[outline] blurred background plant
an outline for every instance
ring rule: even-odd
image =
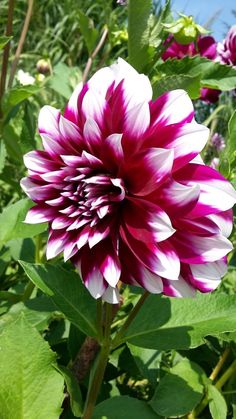
[[[26,212],[32,204],[20,189],[19,182],[24,174],[23,155],[30,150],[42,147],[37,128],[37,116],[41,107],[47,104],[63,109],[75,86],[102,66],[108,65],[120,56],[128,60],[138,71],[145,73],[151,78],[155,98],[168,90],[184,88],[194,102],[197,120],[210,128],[209,141],[201,156],[206,163],[217,169],[236,186],[236,123],[235,104],[236,70],[233,65],[222,65],[217,54],[217,42],[213,39],[211,45],[216,49],[212,56],[200,52],[199,37],[204,36],[204,31],[193,18],[176,22],[170,1],[132,0],[127,1],[104,0],[24,1],[2,0],[0,19],[1,75],[6,67],[6,81],[1,92],[0,148],[0,328],[9,328],[22,312],[31,326],[36,328],[59,357],[60,373],[65,378],[67,388],[65,398],[61,387],[58,407],[64,397],[62,418],[69,419],[81,416],[82,402],[89,384],[86,370],[79,388],[69,370],[76,371],[77,354],[86,342],[85,335],[89,328],[83,322],[83,310],[92,303],[83,288],[72,290],[73,282],[65,284],[65,274],[73,275],[73,267],[58,256],[55,267],[46,268],[40,282],[31,263],[45,263],[45,245],[47,238],[47,225],[23,225]],[[236,340],[235,292],[236,288],[236,254],[234,250],[230,256],[229,270],[220,287],[212,296],[198,296],[196,302],[186,303],[180,311],[178,302],[168,299],[160,300],[156,307],[155,298],[151,300],[153,313],[151,318],[160,318],[161,301],[168,301],[177,318],[176,323],[169,326],[175,338],[172,345],[160,334],[161,349],[152,341],[152,349],[146,344],[123,343],[112,352],[106,373],[99,401],[107,404],[98,407],[96,419],[109,412],[109,419],[124,417],[128,419],[172,417],[225,419],[236,416],[235,348]],[[123,292],[124,303],[114,319],[112,331],[116,331],[132,308],[141,292],[134,287],[127,287]],[[5,38],[5,30],[9,16],[9,5],[12,6],[13,16],[11,38]],[[194,324],[189,319],[192,309],[197,317],[205,305],[209,306],[209,312]],[[52,286],[50,278],[57,284],[50,295],[44,295],[43,281]],[[69,297],[76,307],[81,294],[85,302],[75,312],[73,307],[67,307]],[[24,24],[30,4],[29,22],[23,42],[19,42],[24,31]],[[205,95],[206,91],[219,91],[213,101]],[[186,331],[193,328],[198,338],[191,340]],[[8,379],[0,360],[1,382]],[[5,413],[4,419],[14,419],[14,402],[11,413]],[[27,331],[23,341],[17,341],[20,348],[27,346]],[[10,48],[9,60],[5,57],[6,45]],[[216,325],[212,337],[210,326],[214,320]],[[121,405],[129,416],[120,416]],[[176,388],[182,396],[171,397]],[[111,399],[111,405],[106,399],[119,395],[118,401]],[[0,410],[6,407],[0,395]],[[236,244],[235,229],[230,239]],[[57,418],[46,411],[44,417]],[[38,290],[27,278],[33,278]],[[19,258],[25,262],[22,266],[18,263]],[[89,348],[95,358],[96,350]],[[190,379],[186,385],[186,375]]]

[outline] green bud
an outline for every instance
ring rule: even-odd
[[[200,34],[204,34],[208,33],[208,31],[198,24],[195,23],[192,16],[187,16],[183,14],[179,13],[181,17],[177,20],[171,23],[163,24],[164,27],[166,31],[172,34],[177,42],[184,45],[188,44],[195,41],[199,35]]]

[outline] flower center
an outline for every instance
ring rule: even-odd
[[[80,219],[88,222],[91,221],[91,226],[95,225],[106,216],[112,214],[117,208],[117,204],[124,200],[125,196],[125,188],[123,180],[119,178],[112,178],[106,174],[99,174],[82,179],[73,195],[77,198],[80,215]]]

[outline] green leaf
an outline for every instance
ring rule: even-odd
[[[200,374],[198,370],[198,366],[187,359],[184,359],[171,369],[161,380],[150,403],[151,407],[159,414],[166,417],[184,415],[191,411],[200,401],[202,397],[204,388],[201,382]]]
[[[46,230],[48,224],[44,224],[32,225],[23,223],[27,212],[32,206],[32,202],[28,199],[23,199],[15,203],[6,207],[0,215],[0,246],[4,244],[8,241],[12,239],[19,238],[26,238],[33,237],[37,235]]]
[[[170,349],[184,349],[196,347],[204,343],[204,339],[207,335],[218,336],[222,333],[236,330],[236,310],[235,312],[236,299],[236,295],[228,295],[221,293],[214,293],[210,294],[198,294],[196,298],[186,298],[178,299],[151,295],[147,298],[139,312],[127,330],[125,336],[121,341],[128,341],[137,346],[153,349],[165,350]]]
[[[131,65],[140,71],[145,67],[149,60],[149,30],[148,23],[152,5],[152,0],[129,0],[128,5],[128,49],[129,61]]]
[[[55,354],[50,350],[49,346],[32,326],[25,320],[23,316],[20,316],[17,321],[6,327],[0,338],[1,357],[0,368],[0,395],[1,417],[4,419],[58,419],[61,412],[61,405],[64,397],[63,393],[64,381],[61,375],[54,367],[56,360]]]
[[[31,150],[36,148],[35,135],[36,128],[35,121],[30,104],[30,103],[26,101],[25,106],[24,112],[23,123],[20,139],[20,144],[23,155],[24,154]]]
[[[169,59],[163,63],[158,67],[158,71],[164,76],[177,75],[186,75],[194,77],[199,76],[200,78],[200,83],[202,87],[207,87],[224,91],[226,91],[234,89],[236,84],[236,69],[230,66],[224,65],[214,61],[208,59],[204,57],[195,56],[193,57],[185,57],[181,60],[175,59]]]
[[[92,19],[91,19],[87,16],[80,10],[78,12],[80,28],[82,34],[84,38],[85,43],[88,50],[89,54],[91,54],[95,47],[96,42],[98,37],[98,32],[96,28],[94,28],[94,24]]]
[[[160,366],[160,364],[162,356],[162,352],[156,350],[144,348],[142,348],[132,345],[129,342],[128,347],[139,370],[141,374],[144,378],[147,378],[152,385],[155,386],[158,372],[157,372]]]
[[[132,398],[128,396],[118,396],[106,400],[100,403],[95,407],[94,412],[91,419],[136,419],[140,418],[145,419],[157,419],[161,417],[153,412],[153,411],[146,402]]]
[[[209,403],[209,408],[211,415],[212,419],[226,419],[227,415],[227,405],[225,400],[220,391],[213,385],[208,385],[208,390],[207,388]]]
[[[162,94],[171,90],[178,89],[182,89],[186,90],[191,98],[192,99],[197,99],[200,95],[200,80],[199,76],[179,75],[173,75],[169,76],[163,77],[156,81],[153,86],[153,97],[154,99]]]
[[[30,85],[28,86],[16,87],[6,92],[4,96],[3,106],[3,110],[5,114],[8,114],[10,110],[18,104],[27,99],[31,96],[39,92],[40,91],[40,87],[38,86],[34,86]]]
[[[70,397],[70,404],[72,412],[75,417],[80,417],[82,416],[83,408],[83,402],[81,392],[78,384],[75,378],[69,369],[65,367],[61,366],[57,368],[61,373],[65,379],[66,387]]]
[[[4,168],[5,164],[6,156],[7,154],[5,145],[3,141],[1,139],[0,142],[0,174]]]
[[[76,67],[69,67],[64,63],[60,63],[55,66],[53,70],[53,74],[49,79],[48,81],[51,88],[56,92],[64,97],[64,98],[69,99],[72,93],[73,89],[73,79],[75,79],[76,85],[79,80],[77,79],[81,79],[81,74],[78,68]]]
[[[22,164],[22,151],[20,145],[20,139],[14,129],[11,125],[8,124],[3,127],[3,135],[2,133],[3,138],[6,148],[8,156],[14,160],[16,162]]]
[[[9,41],[14,37],[11,36],[0,36],[0,50],[2,50],[5,46],[6,45],[7,45]]]
[[[229,135],[227,143],[227,155],[231,163],[235,159],[236,155],[236,112],[235,110],[229,121],[228,126]]]
[[[34,327],[39,331],[44,331],[48,326],[51,320],[55,319],[56,308],[48,297],[42,296],[26,301],[25,303],[19,302],[11,306],[9,310],[3,315],[0,318],[0,331],[4,330],[7,325],[13,322],[18,318],[20,314],[23,314],[26,320]],[[19,299],[20,295],[11,293],[11,299],[15,295],[15,303]]]
[[[97,336],[96,323],[96,302],[90,295],[81,281],[79,275],[73,272],[69,272],[59,267],[47,264],[46,265],[32,264],[21,261],[20,262],[26,273],[33,283],[45,293],[49,295],[60,311],[75,325],[86,334],[93,336]]]

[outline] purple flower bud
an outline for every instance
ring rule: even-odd
[[[211,141],[211,143],[214,148],[219,152],[223,150],[225,147],[225,141],[223,137],[223,136],[218,133],[216,133],[212,136]]]
[[[216,170],[219,168],[219,158],[215,157],[216,158],[213,158],[210,164],[210,167]]]
[[[124,6],[127,5],[127,0],[117,0],[117,4]]]

